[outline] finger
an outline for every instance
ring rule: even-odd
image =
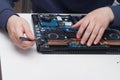
[[[21,25],[20,26],[18,31],[18,27],[16,30],[17,32],[16,36],[17,42],[17,46],[23,49],[29,48],[34,45],[34,41],[22,41],[18,38],[21,36],[24,36],[25,30],[23,30],[28,28],[23,28],[28,26],[23,25],[25,26]],[[27,37],[28,37],[28,36],[27,35]]]
[[[92,32],[95,25],[93,21],[91,21],[91,22],[88,26],[81,40],[81,44],[85,44],[85,43],[88,39]]]
[[[96,25],[89,39],[87,43],[87,46],[91,46],[95,39],[98,34],[100,28],[99,25]]]
[[[101,28],[94,42],[94,44],[97,44],[100,40],[101,39],[103,34],[104,34],[105,29],[103,28]]]
[[[12,37],[12,40],[15,45],[22,49],[23,49],[25,48],[20,45],[22,45],[20,40],[17,39],[19,38],[14,35],[14,37]]]
[[[21,43],[21,47],[24,48],[29,48],[33,46],[34,45],[34,41],[22,41]]]
[[[31,46],[17,46],[20,48],[25,50],[31,48]]]
[[[24,49],[32,47],[34,45],[34,41],[22,41],[19,39],[17,43],[19,44],[17,45],[21,47],[20,48]]]
[[[11,41],[16,45],[18,41],[15,35],[13,33],[12,35],[10,34],[9,33]]]
[[[34,38],[34,36],[30,28],[28,23],[24,23],[24,27],[25,33],[27,37],[33,40]]]
[[[19,39],[19,40],[16,41],[16,44],[19,48],[24,49],[30,48],[34,45],[34,41],[23,41]]]
[[[20,28],[16,28],[15,32],[16,31],[15,37],[16,35],[16,37],[19,42],[22,41],[18,38],[24,36],[25,31],[24,30],[22,25],[17,25],[19,26],[15,26]]]
[[[84,21],[81,25],[77,33],[77,38],[80,38],[85,30],[89,23],[88,19],[87,21]]]
[[[83,19],[81,19],[81,20],[77,22],[77,23],[72,26],[72,28],[75,28],[80,27],[80,26],[83,21]]]

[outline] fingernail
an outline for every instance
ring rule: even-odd
[[[97,44],[97,42],[94,42],[94,44]]]
[[[90,47],[92,45],[89,43],[87,43],[87,46]]]
[[[81,40],[81,44],[84,44],[83,40],[82,42]]]

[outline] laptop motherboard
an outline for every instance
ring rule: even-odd
[[[58,53],[63,54],[115,54],[113,53],[118,54],[120,53],[120,27],[109,27],[105,32],[100,42],[96,45],[93,44],[93,45],[89,47],[80,43],[80,39],[78,39],[76,38],[76,34],[78,30],[78,28],[72,28],[71,26],[73,25],[85,16],[84,14],[44,14],[40,13],[38,14],[32,14],[33,25],[34,29],[35,36],[37,40],[36,43],[38,53],[39,52],[47,54],[54,54]]]

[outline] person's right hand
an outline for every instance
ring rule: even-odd
[[[32,40],[34,39],[34,36],[31,31],[29,25],[26,20],[21,17],[15,16],[17,15],[12,15],[8,20],[7,24],[7,28],[9,36],[13,43],[17,46],[22,49],[26,49],[30,48],[34,45],[34,41],[21,41],[19,38],[20,37],[24,37],[22,36],[26,35],[26,37],[30,38]]]

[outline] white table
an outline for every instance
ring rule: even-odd
[[[120,80],[120,55],[82,55],[84,54],[76,55],[68,55],[70,54],[65,55],[49,54],[41,54],[36,51],[36,47],[35,46],[32,48],[28,50],[24,51],[15,47],[4,32],[0,31],[0,50],[2,69],[2,74],[3,80]],[[29,14],[19,14],[23,17],[30,23],[31,28],[32,30],[31,19],[31,15]]]

